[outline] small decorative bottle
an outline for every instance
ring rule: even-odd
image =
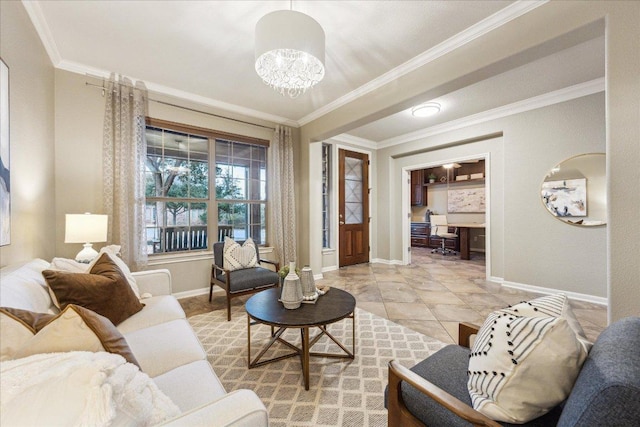
[[[295,262],[289,262],[289,272],[284,279],[281,297],[281,301],[286,309],[296,309],[300,307],[303,299],[302,289],[300,279],[295,270]]]
[[[315,284],[312,270],[309,266],[305,266],[301,271],[300,276],[302,287],[303,299],[309,301],[313,300],[317,297]]]

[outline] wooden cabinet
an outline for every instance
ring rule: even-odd
[[[429,237],[430,227],[425,223],[411,223],[411,246],[425,247],[429,247]]]
[[[423,206],[427,202],[426,195],[426,187],[424,187],[424,177],[423,170],[415,170],[411,172],[411,206]]]
[[[422,247],[437,248],[441,246],[442,239],[436,236],[431,236],[431,231],[429,223],[419,223],[411,222],[411,247]],[[450,239],[445,241],[445,247],[459,252],[460,248],[459,238],[454,241]],[[455,228],[453,227],[449,227],[449,232],[454,232]]]

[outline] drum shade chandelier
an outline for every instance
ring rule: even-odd
[[[296,98],[321,81],[325,73],[324,63],[325,57],[325,34],[319,23],[307,15],[293,10],[279,10],[268,14],[261,18],[256,25],[255,36],[255,70],[265,83],[281,94]]]

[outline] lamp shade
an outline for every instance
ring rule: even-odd
[[[316,84],[323,79],[325,71],[324,67],[325,55],[325,33],[319,23],[309,16],[300,12],[289,10],[279,10],[263,16],[256,25],[255,34],[255,69],[264,82],[284,95],[285,93],[294,98]]]
[[[65,243],[76,243],[105,242],[107,239],[108,223],[108,215],[88,214],[66,214],[65,231]]]

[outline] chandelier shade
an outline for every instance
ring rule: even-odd
[[[322,80],[325,73],[324,63],[325,57],[325,33],[319,23],[307,15],[300,12],[289,10],[280,10],[268,14],[261,18],[256,25],[255,38],[255,70],[265,83],[280,93],[295,98],[302,94]]]

